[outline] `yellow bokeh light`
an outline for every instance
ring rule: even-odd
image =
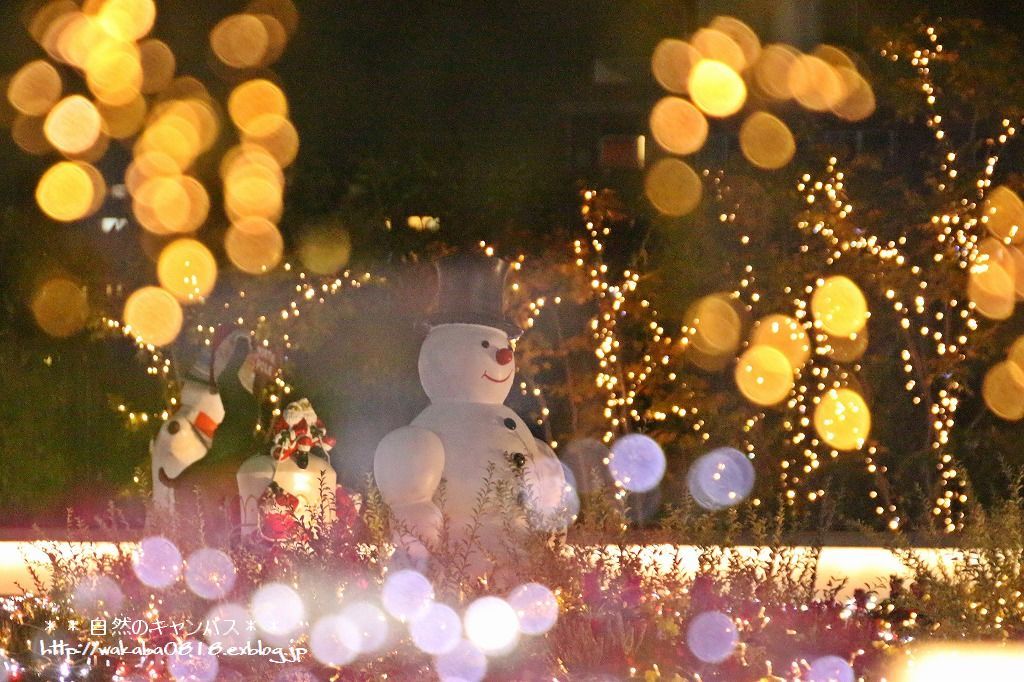
[[[287,167],[295,160],[299,149],[299,137],[295,126],[287,119],[276,114],[268,114],[254,118],[244,133],[244,140],[262,147],[271,154],[282,168]]]
[[[876,99],[873,89],[866,79],[854,69],[840,66],[836,70],[843,82],[844,97],[831,107],[832,112],[838,117],[851,122],[861,121],[869,117],[876,111]]]
[[[133,43],[108,42],[90,52],[85,64],[87,85],[97,99],[111,106],[123,106],[130,103],[139,96],[143,82],[143,72],[138,47]]]
[[[724,294],[712,294],[697,301],[686,313],[687,322],[694,330],[691,337],[691,342],[696,349],[709,356],[732,356],[739,347],[741,334],[741,319],[732,301]]]
[[[277,175],[271,170],[256,164],[247,164],[235,167],[225,181],[224,193],[225,211],[232,220],[250,217],[257,217],[276,222],[283,210],[283,188]]]
[[[182,176],[172,175],[152,177],[144,181],[135,192],[133,204],[133,211],[138,222],[147,230],[159,236],[178,232],[185,232],[192,210],[188,193],[182,181]]]
[[[650,127],[655,141],[665,150],[675,154],[691,154],[701,149],[707,139],[708,131],[708,124],[703,114],[687,100],[677,97],[664,97],[653,107],[650,117]]]
[[[157,274],[161,286],[183,303],[199,302],[213,290],[217,277],[217,265],[214,257],[206,246],[194,239],[178,239],[167,245],[160,254],[157,265]]]
[[[103,27],[95,16],[90,16],[76,11],[65,24],[61,26],[59,35],[56,40],[56,51],[60,59],[80,69],[85,69],[89,56],[109,42],[113,42],[113,38]]]
[[[1024,418],[1024,370],[1015,362],[1007,360],[994,365],[989,369],[984,378],[982,388],[982,395],[986,405],[992,413],[1007,421],[1017,421]]]
[[[786,124],[778,118],[766,112],[760,111],[752,114],[746,119],[740,129],[739,140],[742,153],[752,165],[769,171],[784,167],[792,160],[796,150],[795,138]]]
[[[846,451],[861,449],[870,434],[871,416],[868,407],[861,395],[851,388],[830,389],[823,395],[814,412],[814,423],[816,431],[821,439],[833,449]]]
[[[777,404],[784,400],[793,388],[794,382],[794,373],[793,368],[786,356],[779,350],[773,347],[764,345],[756,345],[751,347],[740,356],[735,371],[735,379],[737,387],[745,398],[758,405],[769,406]]]
[[[672,38],[668,38],[659,42],[652,55],[651,64],[652,73],[659,85],[667,91],[678,94],[685,94],[688,90],[688,82],[691,69],[701,58],[700,53],[691,45],[684,41]]]
[[[828,337],[828,343],[831,349],[829,355],[838,362],[853,362],[861,358],[868,348],[869,340],[868,328],[866,326],[863,330],[850,337]]]
[[[263,14],[272,16],[279,22],[289,36],[293,35],[298,27],[300,17],[298,10],[292,0],[254,0],[245,7],[247,12],[258,15]]]
[[[968,297],[975,305],[978,312],[989,319],[1002,320],[1009,318],[1013,314],[1016,298],[1016,264],[1009,250],[997,239],[991,237],[982,241],[978,248],[977,256],[970,269],[968,280]]]
[[[773,347],[783,353],[793,368],[798,370],[809,360],[811,349],[809,336],[803,325],[793,318],[782,314],[771,314],[761,319],[754,325],[751,335],[751,344]]]
[[[816,57],[838,69],[845,68],[856,71],[857,67],[853,60],[843,49],[833,45],[825,44],[820,44],[813,49],[811,54]]]
[[[165,346],[173,342],[181,331],[184,317],[181,305],[170,292],[155,286],[146,286],[135,291],[126,300],[123,316],[124,323],[136,337],[145,343],[155,346]]]
[[[744,51],[740,45],[731,37],[725,33],[714,28],[701,28],[691,37],[691,43],[703,59],[714,60],[726,64],[737,73],[741,73],[748,65]]]
[[[126,139],[138,133],[144,123],[148,109],[145,98],[138,95],[132,102],[121,106],[111,106],[98,102],[97,107],[101,114],[103,121],[103,130],[105,134],[115,139]]]
[[[11,130],[12,138],[18,147],[27,153],[38,156],[45,155],[54,151],[53,147],[47,139],[44,132],[44,119],[19,114],[13,121]]]
[[[287,31],[279,19],[269,14],[253,14],[263,25],[267,33],[268,39],[268,46],[263,59],[260,62],[259,67],[265,67],[270,66],[278,60],[282,56],[287,45],[288,37]]]
[[[736,71],[726,64],[717,60],[702,59],[691,70],[688,85],[690,95],[694,102],[705,114],[719,118],[733,115],[742,108],[746,100],[747,92],[745,83]]]
[[[734,41],[742,50],[746,68],[754,65],[758,60],[762,51],[759,37],[751,27],[742,21],[732,16],[717,16],[710,22],[709,27],[726,35]]]
[[[274,174],[277,185],[284,186],[284,175],[279,163],[268,151],[257,145],[244,142],[226,151],[221,160],[219,173],[223,181],[228,184],[235,173],[244,171],[247,167],[252,165],[259,166]]]
[[[1024,372],[1024,335],[1018,337],[1010,347],[1007,354],[1007,359],[1018,366]]]
[[[35,60],[21,67],[10,80],[7,90],[8,100],[16,110],[28,116],[38,117],[47,114],[60,98],[63,86],[59,73],[52,65],[43,60]]]
[[[279,87],[267,79],[253,79],[245,82],[236,87],[229,96],[228,103],[228,109],[230,117],[235,126],[243,132],[247,131],[255,120],[264,115],[276,115],[284,118],[288,118],[288,105],[287,98]]]
[[[338,272],[348,263],[352,249],[351,239],[347,230],[339,223],[331,221],[307,227],[299,238],[298,253],[301,261],[308,270],[321,275],[332,275]]]
[[[50,217],[61,222],[70,222],[82,219],[94,213],[102,204],[106,188],[100,173],[88,163],[78,161],[72,162],[59,162],[47,170],[40,179],[35,192],[36,201],[41,210]]]
[[[72,0],[51,0],[40,7],[34,12],[28,22],[28,30],[33,39],[41,45],[45,45],[45,37],[59,20],[68,20],[71,15],[79,10],[78,5]]]
[[[210,35],[210,45],[217,58],[226,65],[233,68],[251,68],[261,64],[266,57],[270,44],[270,38],[266,26],[256,16],[249,14],[237,14],[225,18],[215,26]]]
[[[783,101],[790,99],[794,96],[789,84],[789,75],[795,64],[800,53],[796,49],[784,44],[774,44],[768,46],[761,52],[760,57],[754,66],[753,73],[753,80],[759,90],[772,99]]]
[[[153,94],[158,93],[168,87],[173,80],[176,68],[176,60],[172,50],[166,43],[158,39],[149,39],[139,43],[140,57],[143,76],[141,91],[145,94]]]
[[[105,0],[102,4],[97,15],[98,21],[110,35],[122,41],[136,41],[144,37],[152,30],[156,17],[156,8],[154,0]]]
[[[830,335],[849,338],[864,329],[869,316],[867,301],[859,287],[851,280],[844,276],[834,276],[826,279],[815,289],[811,299],[811,311],[817,324]]]
[[[989,192],[983,208],[983,218],[990,233],[1001,240],[1008,240],[1012,243],[1019,243],[1024,237],[1021,227],[1024,223],[1024,203],[1015,191],[1005,186],[999,185]]]
[[[1012,246],[1007,248],[1010,253],[1015,275],[1015,283],[1014,287],[1017,300],[1024,300],[1024,253],[1018,247]]]
[[[845,98],[847,94],[844,81],[835,67],[818,57],[800,54],[792,64],[789,73],[789,88],[797,102],[809,110],[821,112],[828,111],[838,106]]]
[[[695,171],[685,162],[675,158],[658,160],[648,171],[645,178],[645,194],[654,207],[664,215],[675,217],[683,216],[691,212],[699,205],[703,191],[701,180]]]
[[[46,118],[43,129],[47,139],[57,150],[69,155],[84,153],[96,144],[102,133],[102,118],[97,108],[87,99],[79,95],[73,95],[63,99],[54,106]]]
[[[58,338],[66,338],[78,333],[84,328],[88,318],[89,308],[85,289],[71,280],[61,277],[55,277],[44,282],[35,292],[32,298],[30,307],[36,323],[46,334]]]
[[[260,218],[246,218],[232,224],[225,237],[225,249],[231,262],[242,271],[252,274],[263,274],[272,270],[280,262],[283,255],[283,239],[277,227],[270,221]]]
[[[139,157],[151,152],[159,152],[173,159],[179,170],[183,172],[191,166],[201,152],[202,139],[199,132],[188,118],[175,114],[162,115],[145,129],[136,142],[134,148],[134,157]]]

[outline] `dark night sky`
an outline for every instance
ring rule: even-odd
[[[889,2],[818,0],[816,12],[808,0],[599,0],[587,3],[534,0],[515,2],[452,1],[448,2],[301,0],[301,29],[276,69],[293,104],[293,114],[304,141],[302,161],[340,168],[354,155],[368,153],[397,162],[416,154],[453,165],[468,185],[488,182],[487,169],[495,155],[523,154],[532,170],[557,169],[564,163],[564,138],[559,135],[558,104],[575,98],[586,85],[594,58],[609,60],[638,83],[645,83],[647,55],[659,37],[687,32],[720,13],[730,13],[752,24],[766,41],[785,39],[807,48],[819,39],[857,47],[869,27],[906,18],[921,10],[979,16],[1013,29],[1023,22],[1014,2]],[[180,73],[194,73],[210,84],[215,95],[225,95],[228,87],[210,74],[207,33],[219,18],[244,7],[244,3],[159,0],[156,36],[165,39],[177,52]],[[22,3],[9,1],[0,9],[1,73],[10,73],[27,60],[42,55],[24,30]],[[0,152],[6,175],[3,192],[11,199],[26,197],[41,166],[6,143]]]

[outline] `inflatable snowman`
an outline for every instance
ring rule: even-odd
[[[154,503],[159,510],[172,512],[175,502],[175,489],[178,484],[177,480],[186,469],[205,457],[211,447],[215,433],[225,417],[225,410],[217,384],[240,341],[248,346],[248,334],[237,329],[220,338],[202,355],[182,382],[178,406],[162,427],[150,445],[153,495]],[[252,369],[247,360],[239,370],[239,379],[248,390],[252,390]]]
[[[418,368],[421,383],[431,403],[411,424],[388,434],[377,447],[373,470],[377,485],[394,518],[395,543],[416,559],[425,558],[442,540],[443,518],[448,518],[447,537],[450,547],[469,536],[471,524],[478,523],[474,539],[488,554],[498,555],[510,518],[496,509],[478,516],[479,496],[498,486],[516,491],[515,527],[549,531],[558,526],[566,488],[562,465],[548,445],[534,438],[522,419],[503,404],[513,386],[516,369],[513,342],[523,331],[502,316],[502,297],[507,266],[503,260],[481,256],[455,256],[438,261],[439,305],[419,354]],[[471,561],[475,571],[486,570],[482,552]],[[443,510],[439,505],[439,489],[443,486]]]

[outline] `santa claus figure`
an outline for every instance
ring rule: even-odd
[[[472,536],[474,571],[483,572],[489,567],[488,556],[498,556],[510,524],[520,529],[532,525],[548,531],[561,523],[566,484],[561,464],[549,446],[533,436],[522,418],[503,404],[515,381],[516,367],[513,343],[523,331],[503,316],[503,295],[508,263],[481,255],[448,257],[437,262],[439,280],[438,307],[420,351],[418,365],[420,381],[431,403],[410,425],[389,433],[377,447],[374,463],[374,478],[383,498],[391,510],[396,544],[415,558],[425,558],[433,550],[445,550],[438,546],[444,534],[451,546]],[[513,519],[504,501],[491,499],[481,507],[481,496],[487,497],[513,490]]]

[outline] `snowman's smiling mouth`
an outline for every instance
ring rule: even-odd
[[[514,372],[510,371],[503,379],[497,379],[489,375],[487,371],[483,372],[482,377],[492,382],[497,383],[503,383],[509,380]]]

